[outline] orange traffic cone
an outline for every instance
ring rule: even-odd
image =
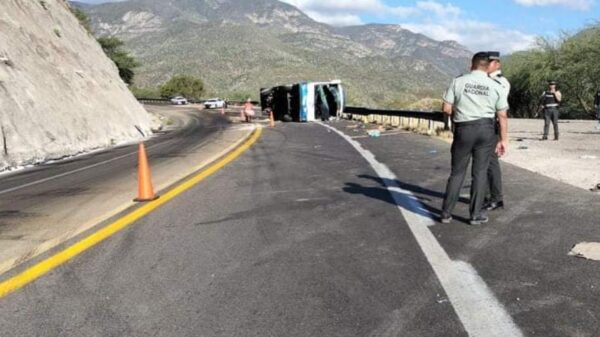
[[[133,201],[139,202],[143,202],[150,201],[158,199],[159,196],[155,195],[152,182],[150,169],[145,148],[144,143],[139,143],[138,160],[138,197]]]
[[[273,112],[274,111],[270,110],[270,124],[269,124],[271,128],[275,127],[275,124]]]

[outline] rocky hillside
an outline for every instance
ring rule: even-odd
[[[85,9],[90,15],[97,35],[118,35],[144,64],[138,71],[137,84],[143,86],[155,86],[165,81],[174,74],[187,73],[201,76],[205,81],[210,94],[225,95],[237,92],[256,93],[259,87],[305,80],[342,79],[349,89],[351,103],[387,106],[414,101],[422,97],[437,97],[451,78],[465,71],[470,51],[454,42],[440,42],[393,25],[373,25],[337,28],[316,22],[295,7],[275,0],[132,0],[124,2],[104,4]]]
[[[93,37],[82,28],[63,0],[26,1],[20,0],[1,0],[0,5],[0,169],[71,155],[97,148],[140,139],[141,135],[136,126],[145,132],[150,133],[150,118],[144,109],[140,106],[119,77],[116,67],[105,55]]]

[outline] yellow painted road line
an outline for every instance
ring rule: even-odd
[[[228,164],[232,162],[250,148],[260,137],[262,133],[262,129],[259,125],[247,141],[218,161],[196,175],[170,190],[158,199],[148,203],[86,237],[61,251],[34,265],[14,276],[0,283],[0,298],[1,298],[17,290],[39,278],[50,271],[80,254],[125,228],[192,187],[218,171]]]

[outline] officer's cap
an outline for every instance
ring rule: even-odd
[[[489,51],[487,52],[489,61],[499,61],[500,59],[500,52],[496,51]]]
[[[550,85],[555,85],[558,83],[554,80],[549,80],[548,83]]]
[[[488,62],[489,60],[488,61],[489,56],[487,52],[479,52],[475,54],[474,53],[472,60],[472,64],[477,64],[481,62]]]

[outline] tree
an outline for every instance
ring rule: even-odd
[[[133,69],[140,65],[133,57],[129,55],[129,52],[125,51],[121,48],[124,43],[116,37],[101,37],[97,39],[105,53],[116,65],[119,71],[119,74],[125,83],[132,84],[135,74]]]
[[[160,88],[160,92],[161,96],[166,97],[171,97],[176,95],[180,95],[184,96],[188,98],[199,98],[202,96],[204,89],[204,85],[201,79],[190,76],[184,75],[178,75],[174,76]]]
[[[159,98],[161,97],[159,88],[147,87],[142,87],[130,86],[130,90],[134,95],[137,98]]]
[[[505,60],[503,68],[505,76],[511,81],[512,88],[510,98],[511,114],[516,117],[531,117],[538,107],[540,96],[547,86],[547,81],[551,79],[557,80],[564,98],[561,107],[562,116],[569,118],[588,118],[593,116],[593,101],[595,93],[600,85],[600,72],[596,61],[600,58],[600,26],[591,26],[573,35],[563,34],[558,40],[538,39],[535,49],[513,54]]]

